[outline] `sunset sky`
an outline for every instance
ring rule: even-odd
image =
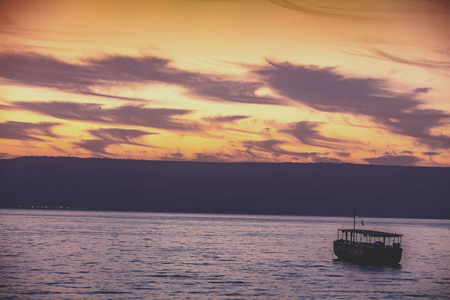
[[[75,1],[61,0],[9,1],[1,0],[0,6],[0,158],[27,156],[65,156],[123,158],[129,159],[237,162],[339,162],[393,165],[450,166],[450,4],[446,1],[393,1],[328,0],[308,1],[286,0],[199,0],[133,1],[105,0]]]

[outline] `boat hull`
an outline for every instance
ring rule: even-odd
[[[338,240],[333,242],[334,253],[341,260],[354,262],[359,264],[370,265],[398,265],[401,259],[402,255],[403,249],[399,247],[374,247],[370,244],[355,243],[342,241],[343,240]]]

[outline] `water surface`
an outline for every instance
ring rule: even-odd
[[[15,299],[138,299],[147,298],[170,299],[287,299],[304,298],[365,299],[450,298],[450,220],[386,219],[365,219],[366,229],[389,231],[404,234],[403,244],[404,252],[400,267],[379,267],[361,266],[336,260],[332,250],[332,242],[336,237],[336,229],[351,227],[352,218],[217,215],[39,210],[0,210],[0,297]]]

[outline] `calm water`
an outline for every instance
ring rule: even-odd
[[[255,216],[208,215],[37,210],[0,210],[0,298],[27,299],[213,299],[284,299],[306,298],[365,299],[450,298],[450,220],[365,219],[366,228],[404,233],[404,254],[400,267],[365,267],[334,260],[332,244],[337,228],[350,227],[352,222],[350,218]]]

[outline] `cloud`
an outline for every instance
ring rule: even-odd
[[[201,130],[200,125],[195,122],[175,118],[175,116],[183,116],[192,112],[189,110],[158,108],[149,108],[142,105],[127,105],[110,108],[105,108],[101,104],[54,101],[52,102],[29,102],[20,101],[13,102],[10,108],[32,111],[41,114],[61,119],[99,123],[138,126],[178,131],[197,131]]]
[[[12,121],[8,121],[0,124],[0,138],[5,139],[19,140],[26,141],[43,141],[42,137],[48,137],[57,138],[60,137],[52,131],[54,126],[57,126],[61,124],[59,123],[44,122],[36,123],[20,122]]]
[[[89,130],[90,134],[103,140],[113,141],[114,142],[123,144],[127,144],[145,146],[141,143],[136,142],[136,140],[142,138],[143,136],[157,134],[153,133],[139,130],[130,129],[112,128],[104,128],[100,129],[93,129]]]
[[[312,160],[313,162],[318,163],[343,163],[343,161],[337,158],[323,157],[314,157]]]
[[[415,90],[414,88],[414,93],[428,93],[430,90],[430,88],[416,88]]]
[[[344,113],[367,116],[375,122],[388,128],[394,133],[415,138],[421,143],[434,148],[450,148],[450,137],[441,135],[437,136],[430,133],[431,129],[441,125],[450,115],[440,110],[424,109],[418,108],[422,104],[416,97],[417,93],[403,94],[392,92],[386,88],[390,83],[387,79],[371,78],[364,78],[345,76],[338,73],[336,68],[330,67],[323,68],[316,66],[295,65],[287,62],[283,63],[276,63],[268,61],[268,65],[254,70],[269,87],[286,97],[320,111],[335,113]]]
[[[63,153],[67,155],[68,153],[69,155],[71,154],[67,151],[61,148],[54,145],[49,144],[48,147],[53,149],[58,152]]]
[[[338,156],[343,157],[350,157],[351,155],[351,153],[347,152],[340,152],[336,153]]]
[[[303,122],[292,123],[288,125],[291,127],[289,129],[281,130],[281,132],[287,133],[292,135],[296,138],[303,143],[308,145],[326,148],[338,148],[337,143],[342,143],[343,141],[338,139],[327,137],[321,134],[316,128],[320,126],[320,123],[303,121]]]
[[[430,69],[445,71],[450,71],[450,61],[443,61],[433,60],[425,58],[409,59],[402,57],[396,56],[376,48],[370,47],[367,49],[374,55],[359,55],[362,56],[366,56],[370,57],[398,63]]]
[[[186,159],[183,153],[178,148],[177,152],[169,153],[163,154],[165,155],[158,157],[162,160],[177,161],[182,161],[186,160]]]
[[[245,119],[250,118],[249,116],[237,115],[233,115],[229,116],[222,116],[206,117],[202,119],[204,120],[213,123],[233,123],[237,121]]]
[[[167,59],[153,56],[147,56],[139,57],[116,55],[110,55],[102,58],[96,58],[86,59],[88,66],[95,70],[102,70],[106,71],[110,74],[112,74],[109,80],[113,80],[135,82],[157,82],[173,84],[178,84],[181,82],[190,82],[199,74],[177,69],[170,66],[171,61]]]
[[[271,140],[255,141],[247,141],[243,142],[243,146],[247,149],[247,153],[248,153],[254,157],[259,157],[253,151],[268,153],[274,156],[278,156],[285,155],[304,158],[308,158],[313,157],[318,155],[314,152],[297,152],[285,150],[280,147],[285,143],[283,141],[275,140]]]
[[[137,100],[142,101],[142,99],[123,97],[99,93],[95,92],[92,88],[110,86],[115,82],[128,82],[132,79],[123,74],[112,74],[106,70],[87,65],[75,64],[62,61],[51,56],[47,56],[34,53],[0,53],[0,78],[7,79],[6,83],[12,83],[37,87],[44,87],[73,93],[115,98],[126,100]]]
[[[275,98],[256,95],[257,90],[263,87],[262,82],[247,81],[242,78],[237,79],[229,76],[188,71],[171,66],[172,61],[167,59],[154,56],[132,57],[134,56],[111,55],[100,58],[85,59],[83,64],[69,63],[53,57],[32,53],[0,53],[0,76],[7,83],[49,88],[80,94],[106,97],[131,101],[145,101],[144,99],[121,96],[98,92],[97,89],[103,90],[118,86],[129,86],[133,84],[165,84],[178,86],[184,88],[188,94],[210,100],[217,101],[259,104],[282,104],[281,100]]]
[[[331,18],[347,20],[351,20],[358,21],[371,19],[367,16],[363,15],[360,11],[354,10],[346,10],[342,8],[342,5],[337,6],[339,7],[328,6],[324,3],[320,3],[320,6],[317,6],[305,4],[305,1],[301,1],[300,5],[300,1],[290,0],[268,0],[272,3],[284,8],[300,12],[301,13],[319,17]]]
[[[399,15],[403,14],[407,16],[413,14],[421,13],[431,16],[446,17],[449,12],[449,6],[447,1],[437,1],[433,0],[429,1],[416,1],[414,6],[407,2],[397,2],[396,5],[380,5],[376,2],[370,1],[351,1],[309,0],[269,0],[269,2],[284,8],[299,12],[300,13],[316,17],[337,19],[351,21],[381,21],[385,20],[390,21],[393,14]]]
[[[126,143],[139,145],[139,143],[136,143],[135,140],[147,135],[156,135],[159,133],[150,132],[139,130],[132,129],[112,128],[102,128],[98,129],[89,129],[89,133],[100,138]]]
[[[189,84],[188,83],[190,93],[193,95],[214,100],[252,104],[271,104],[284,105],[283,101],[271,97],[257,96],[256,91],[265,86],[259,82],[250,82],[234,81],[218,77],[215,78],[210,76],[211,77],[198,78],[198,80]]]
[[[222,137],[222,133],[227,132],[232,134],[245,135],[251,134],[252,135],[259,135],[262,133],[258,130],[252,130],[252,126],[256,123],[240,122],[238,121],[246,120],[251,118],[250,116],[238,115],[230,115],[226,116],[212,116],[204,117],[201,119],[207,123],[205,126],[210,130],[216,132],[220,135],[220,139]]]
[[[311,159],[312,162],[329,163],[343,163],[343,161],[338,158],[328,157],[330,153],[304,152],[289,151],[284,149],[281,147],[285,142],[278,140],[270,139],[272,140],[254,141],[246,141],[242,143],[243,147],[247,150],[244,152],[240,153],[241,157],[243,155],[248,157],[260,159],[264,159],[267,158],[259,154],[262,153],[271,154],[270,160],[273,161],[274,157],[278,157],[286,155],[290,157],[292,160],[307,159]],[[347,157],[349,156],[344,155],[343,157]]]
[[[99,139],[82,140],[81,142],[75,142],[74,145],[89,151],[96,155],[112,155],[105,149],[112,145],[119,145],[124,144],[142,146],[147,147],[151,147],[142,143],[138,142],[143,136],[150,135],[156,133],[145,132],[145,131],[129,129],[113,128],[109,128],[105,129],[104,128],[100,129],[92,129],[88,131],[91,135]]]
[[[257,96],[256,91],[264,86],[261,82],[256,82],[232,79],[226,76],[196,72],[182,70],[171,66],[172,61],[167,59],[152,56],[136,57],[115,55],[106,57],[101,59],[93,59],[89,60],[90,64],[113,74],[119,74],[132,81],[146,83],[154,82],[175,85],[183,87],[192,95],[213,100],[220,101],[261,104],[280,104],[281,100],[270,97]]]
[[[413,155],[415,153],[412,151],[403,151],[400,153],[405,154]]]
[[[94,154],[102,156],[103,155],[112,155],[106,151],[106,148],[111,145],[116,144],[116,143],[110,141],[98,139],[92,139],[90,140],[83,140],[80,142],[74,142],[74,145],[89,151]]]
[[[423,155],[430,156],[435,156],[440,155],[440,153],[436,152],[422,152]]]
[[[419,164],[422,160],[422,159],[416,156],[406,155],[384,155],[384,156],[373,158],[367,158],[364,160],[371,164],[380,165],[391,165],[410,166],[414,166]]]
[[[222,153],[195,153],[195,159],[191,160],[193,161],[208,162],[228,162],[234,158],[233,156],[228,154]]]
[[[15,157],[15,156],[12,155],[8,153],[0,153],[0,159],[11,159]]]

